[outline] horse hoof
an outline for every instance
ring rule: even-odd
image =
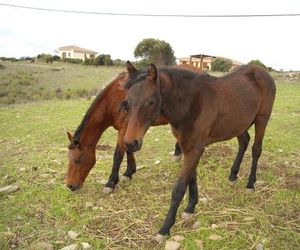
[[[246,188],[246,192],[248,193],[252,193],[256,190],[253,188]]]
[[[228,182],[230,186],[232,186],[236,185],[237,181],[237,179],[233,181],[229,180]]]
[[[120,178],[120,182],[128,182],[130,179],[130,177],[122,175]]]
[[[182,159],[182,154],[178,155],[173,155],[172,157],[173,161],[178,162]]]
[[[157,234],[155,238],[155,240],[159,243],[163,243],[167,240],[167,236],[165,235]]]
[[[183,212],[182,215],[182,219],[184,220],[188,219],[192,217],[193,213],[191,213]]]
[[[106,194],[111,194],[109,193],[113,192],[114,189],[110,187],[104,187],[103,189],[103,193]]]

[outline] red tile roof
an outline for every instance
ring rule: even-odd
[[[67,46],[59,47],[58,50],[61,51],[71,51],[83,53],[97,54],[99,52],[97,52],[83,48],[73,45],[69,45],[71,46]]]

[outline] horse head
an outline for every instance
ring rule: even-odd
[[[154,64],[150,64],[147,71],[137,71],[131,63],[127,61],[127,65],[126,65],[129,76],[129,78],[124,87],[128,89],[127,95],[127,99],[121,103],[121,108],[125,108],[128,112],[128,122],[127,129],[126,133],[124,137],[124,144],[127,151],[134,152],[140,150],[142,145],[144,135],[150,126],[158,118],[160,114],[161,102],[160,87],[158,75],[157,70]]]
[[[95,156],[95,150],[91,147],[85,146],[81,144],[80,140],[75,138],[72,134],[68,132],[68,136],[70,143],[68,147],[69,151],[68,160],[69,158],[67,174],[65,178],[65,183],[70,190],[74,191],[80,188],[83,184],[90,171],[95,164],[96,161]]]

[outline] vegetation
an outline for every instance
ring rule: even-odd
[[[232,65],[232,61],[228,59],[224,58],[215,58],[212,63],[211,65],[211,69],[212,71],[227,72],[231,69]]]
[[[64,186],[63,182],[67,167],[67,141],[66,131],[74,131],[93,100],[79,99],[59,99],[42,101],[19,105],[1,106],[0,111],[0,128],[1,132],[0,145],[0,187],[15,185],[20,189],[13,193],[0,193],[0,249],[26,249],[42,242],[52,244],[56,250],[71,244],[87,242],[95,249],[164,249],[164,245],[157,245],[153,238],[162,223],[168,209],[172,188],[182,163],[173,163],[170,157],[175,141],[168,126],[152,127],[145,137],[142,150],[136,154],[137,164],[140,168],[129,183],[120,183],[114,193],[107,195],[102,194],[102,183],[109,177],[117,135],[114,129],[107,130],[99,142],[101,150],[97,149],[97,162],[87,179],[82,189],[73,193]],[[299,223],[300,193],[299,149],[300,125],[300,79],[291,81],[280,73],[273,73],[277,83],[277,95],[273,113],[267,129],[262,152],[258,167],[258,179],[256,192],[249,194],[244,191],[251,165],[251,145],[247,150],[236,187],[228,185],[227,179],[238,145],[235,140],[214,144],[207,149],[198,166],[199,203],[194,216],[185,222],[180,219],[180,215],[187,202],[186,198],[180,207],[176,223],[172,230],[172,236],[179,235],[185,237],[181,243],[182,249],[198,249],[197,244],[203,244],[204,249],[255,249],[257,243],[262,242],[265,249],[300,249]],[[73,91],[84,88],[89,92],[95,85],[100,88],[124,68],[89,67],[59,64],[32,66],[6,63],[4,73],[11,76],[21,74],[24,82],[34,74],[37,85],[40,81],[54,91],[51,84],[59,81],[58,85],[64,91],[69,88]],[[81,233],[74,241],[66,235],[70,230]],[[191,229],[194,222],[200,222],[200,229]],[[218,235],[220,240],[211,240],[211,235]],[[125,172],[125,158],[120,172]],[[251,140],[253,144],[253,129],[250,129]]]
[[[266,68],[266,67],[261,61],[256,59],[257,60],[252,60],[249,62],[247,63],[250,65],[258,65],[264,68]]]
[[[21,63],[13,63],[3,62],[4,69],[1,70],[0,86],[0,105],[12,104],[55,99],[66,99],[82,97],[90,97],[96,94],[100,89],[102,84],[107,83],[113,76],[125,69],[116,67],[108,68],[99,67],[97,68],[86,67],[81,65],[66,64],[54,62],[50,65],[38,63],[29,63],[25,64]]]
[[[175,64],[175,59],[174,52],[170,44],[162,40],[161,40],[150,38],[141,41],[136,47],[134,51],[134,56],[137,58],[143,58],[142,62],[145,64],[153,63],[159,66],[166,65],[171,65]]]

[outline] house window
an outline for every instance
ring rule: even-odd
[[[69,51],[68,53],[68,57],[71,57],[71,53]]]

